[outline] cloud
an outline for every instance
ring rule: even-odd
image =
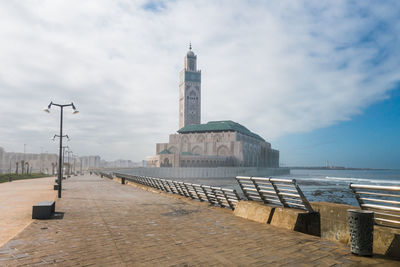
[[[245,125],[268,140],[290,133],[310,131],[352,118],[369,105],[387,97],[387,93],[399,79],[399,36],[400,24],[397,14],[400,8],[397,2],[299,1],[170,1],[136,1],[118,0],[84,1],[72,0],[44,1],[2,1],[0,11],[0,135],[1,145],[9,151],[21,151],[25,142],[30,152],[39,152],[41,146],[52,152],[58,147],[47,139],[58,132],[59,111],[54,109],[50,116],[40,110],[51,101],[66,103],[74,101],[81,113],[73,117],[66,109],[65,130],[71,137],[70,146],[79,155],[98,154],[107,159],[124,158],[139,160],[155,152],[155,142],[164,142],[178,129],[178,73],[183,67],[183,59],[190,41],[198,58],[198,66],[202,71],[202,121],[231,119]]]

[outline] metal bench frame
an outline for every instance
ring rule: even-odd
[[[370,185],[354,184],[350,183],[349,187],[353,192],[361,209],[364,210],[370,210],[374,211],[374,215],[375,223],[379,225],[388,226],[398,228],[400,228],[400,186],[382,186]]]
[[[95,172],[95,175],[102,176],[100,177],[105,177],[111,179],[113,179],[113,175],[109,173],[101,172]]]
[[[236,179],[245,196],[248,200],[264,202],[266,204],[281,206],[288,208],[302,209],[310,212],[314,212],[310,204],[297,184],[295,179],[280,179],[260,177],[237,176]]]

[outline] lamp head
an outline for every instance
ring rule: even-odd
[[[52,101],[44,110],[45,112],[50,113],[50,108],[51,110]]]
[[[76,108],[72,102],[71,105],[73,110],[72,114],[76,114],[80,112],[76,109]]]

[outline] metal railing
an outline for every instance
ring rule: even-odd
[[[374,215],[375,223],[380,225],[389,226],[393,227],[400,228],[400,186],[382,186],[370,185],[352,184],[350,183],[349,187],[353,192],[356,198],[361,209],[366,210],[370,210],[374,211]]]
[[[97,175],[103,177],[103,176],[109,178],[109,179],[113,179],[113,175],[109,173],[101,172],[93,172]]]
[[[255,177],[237,176],[236,179],[245,196],[248,200],[265,202],[263,203],[281,206],[289,208],[303,209],[313,213],[313,210],[310,204],[304,195],[294,179],[293,180],[287,179],[280,179],[259,177]]]
[[[206,201],[213,205],[228,208],[234,210],[240,198],[236,191],[237,190],[223,188],[219,187],[215,187],[204,185],[194,184],[170,180],[151,177],[130,175],[118,173],[114,173],[115,176],[119,178],[124,178],[129,181],[140,184],[148,186],[167,192],[187,197],[192,199],[196,199],[202,202]]]

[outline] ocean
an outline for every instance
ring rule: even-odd
[[[362,184],[387,185],[393,185],[400,186],[400,170],[325,170],[293,169],[290,175],[276,176],[277,178],[292,179],[296,179],[299,186],[309,201],[323,201],[358,206],[357,202],[352,192],[349,188],[349,183]],[[241,194],[241,191],[234,177],[230,178],[185,178],[173,179],[185,182],[235,189]],[[124,173],[131,174],[133,173],[126,169],[119,171]]]

